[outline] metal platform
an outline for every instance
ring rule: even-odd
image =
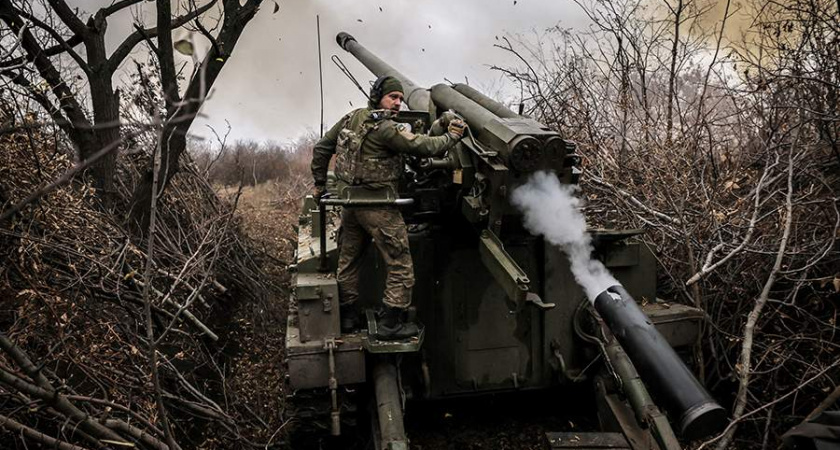
[[[397,341],[386,341],[378,340],[375,336],[378,330],[377,327],[376,313],[372,310],[366,310],[367,328],[367,335],[363,336],[362,341],[363,347],[370,353],[375,354],[398,353],[416,352],[421,348],[425,334],[425,327],[418,323],[420,331],[419,335],[405,340]]]

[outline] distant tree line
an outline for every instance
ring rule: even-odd
[[[316,139],[309,134],[291,143],[281,144],[269,141],[263,143],[247,140],[242,140],[229,144],[212,143],[208,141],[190,141],[189,152],[198,169],[214,184],[229,186],[242,184],[251,186],[271,181],[283,180],[307,172],[312,148]]]

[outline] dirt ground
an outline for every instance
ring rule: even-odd
[[[270,182],[253,187],[245,186],[240,193],[236,188],[217,188],[221,196],[233,200],[238,195],[237,209],[241,219],[240,226],[252,241],[253,246],[263,251],[257,256],[268,279],[272,294],[264,304],[239,304],[230,313],[231,334],[228,341],[237,344],[229,349],[236,380],[249,394],[248,403],[257,415],[266,418],[265,429],[259,437],[261,441],[281,446],[292,421],[290,413],[286,411],[285,370],[283,365],[285,342],[285,325],[288,309],[288,287],[289,277],[287,266],[293,259],[294,226],[297,222],[299,206],[286,195],[280,195],[278,186]]]

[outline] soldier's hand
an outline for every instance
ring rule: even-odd
[[[325,186],[316,186],[313,188],[312,195],[314,200],[317,206],[319,204],[321,199],[325,197],[327,194],[327,190]]]
[[[449,122],[449,125],[447,130],[450,135],[457,140],[460,140],[463,136],[467,127],[467,125],[463,120],[459,119],[454,119]]]

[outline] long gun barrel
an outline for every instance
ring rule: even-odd
[[[704,388],[689,370],[666,340],[657,330],[627,291],[620,284],[609,288],[595,297],[594,306],[610,330],[625,350],[645,383],[659,400],[674,420],[678,421],[681,434],[690,439],[700,438],[720,431],[726,423],[726,411],[714,401]]]
[[[336,37],[337,44],[350,53],[366,66],[369,70],[377,76],[390,76],[399,79],[405,91],[405,99],[410,109],[428,111],[430,108],[430,95],[427,89],[420,87],[404,75],[383,61],[360,44],[356,40],[353,36],[345,32],[340,32]]]
[[[453,89],[477,103],[489,111],[502,118],[518,118],[521,117],[499,102],[488,97],[482,93],[468,85],[461,83],[457,83],[453,85]]]

